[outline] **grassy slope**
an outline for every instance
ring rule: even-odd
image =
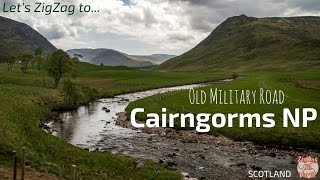
[[[18,64],[15,68],[16,71],[12,73],[6,72],[6,64],[0,64],[0,103],[0,122],[0,162],[11,166],[12,160],[12,150],[19,150],[23,146],[27,146],[27,159],[31,166],[42,171],[53,173],[63,177],[68,177],[70,173],[70,168],[71,164],[77,164],[79,176],[83,179],[178,179],[181,177],[178,173],[167,170],[161,166],[150,162],[145,166],[141,168],[135,168],[135,160],[132,158],[106,153],[102,153],[88,152],[75,147],[52,136],[46,133],[39,128],[39,121],[45,116],[49,114],[51,109],[56,107],[61,100],[61,91],[42,87],[42,80],[41,73],[34,69],[29,69],[29,74],[21,75]],[[201,74],[201,73],[192,74],[184,73],[167,73],[132,70],[122,67],[117,67],[113,68],[107,67],[99,67],[83,63],[80,63],[77,68],[80,74],[80,78],[76,80],[77,82],[99,88],[100,92],[102,96],[109,96],[125,92],[129,92],[151,88],[212,80],[221,77],[222,72]],[[52,79],[46,77],[48,85]]]
[[[283,90],[286,96],[284,105],[213,105],[209,103],[202,105],[190,105],[188,97],[188,91],[173,93],[162,94],[142,99],[134,102],[129,105],[127,109],[130,112],[133,108],[140,107],[145,108],[145,113],[141,113],[137,118],[146,119],[146,113],[155,112],[160,113],[162,107],[168,107],[168,112],[177,113],[175,112],[187,113],[184,109],[195,114],[202,113],[261,113],[273,112],[275,114],[276,127],[271,129],[261,128],[241,128],[237,127],[216,129],[218,128],[211,128],[211,134],[222,134],[237,140],[249,140],[264,144],[282,145],[300,147],[309,147],[319,149],[320,145],[318,138],[320,134],[319,129],[320,122],[319,115],[317,120],[310,123],[308,128],[282,128],[282,108],[290,108],[293,113],[295,108],[311,107],[316,108],[319,112],[320,102],[319,84],[320,76],[320,72],[270,72],[256,72],[246,74],[244,78],[231,83],[215,85],[203,88],[207,92],[209,92],[209,88],[213,88],[217,87],[221,89],[258,90],[261,88],[275,90]],[[179,129],[179,122],[177,119],[175,128]],[[238,126],[236,122],[233,126]],[[309,89],[301,87],[308,87]]]
[[[306,70],[317,69],[320,64],[320,25],[320,17],[301,17],[279,18],[255,18],[243,16],[236,16],[228,19],[217,27],[211,34],[194,48],[182,55],[172,59],[158,66],[157,69],[171,71],[176,71],[218,69],[237,71],[272,69],[299,70]]]

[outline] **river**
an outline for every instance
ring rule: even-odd
[[[168,168],[182,172],[187,177],[194,177],[198,179],[244,179],[248,177],[248,171],[253,170],[273,171],[291,171],[293,177],[298,177],[296,171],[297,166],[295,160],[294,152],[274,149],[261,148],[249,142],[236,142],[223,137],[217,137],[206,135],[199,135],[190,133],[194,136],[199,136],[203,140],[195,142],[182,140],[178,138],[168,138],[166,135],[145,133],[140,130],[135,130],[128,128],[121,127],[116,124],[117,114],[124,112],[129,103],[139,99],[157,94],[200,87],[209,84],[196,84],[182,86],[150,90],[116,96],[113,98],[106,98],[93,102],[86,106],[82,106],[75,111],[62,113],[60,116],[63,123],[59,122],[50,122],[45,125],[50,126],[50,133],[78,147],[92,151],[107,151],[116,154],[122,154],[140,158],[137,163],[139,166],[144,164],[144,160],[147,159],[162,163]],[[215,83],[224,83],[231,80],[225,80],[212,83],[213,87]],[[106,112],[106,107],[111,112]],[[180,137],[189,136],[182,134]],[[178,135],[181,132],[173,132]]]

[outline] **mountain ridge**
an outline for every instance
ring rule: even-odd
[[[79,60],[98,65],[102,64],[110,66],[117,66],[138,67],[142,67],[155,66],[155,65],[160,63],[172,57],[174,57],[173,55],[169,55],[159,54],[149,56],[137,55],[129,55],[125,53],[116,50],[104,48],[99,48],[95,49],[91,48],[83,48],[79,49],[73,49],[67,50],[67,52],[70,56],[74,56],[76,54],[83,56],[84,57]]]
[[[153,54],[151,55],[129,55],[130,57],[135,58],[141,59],[146,61],[150,61],[156,64],[160,64],[172,58],[176,57],[175,55],[163,54]]]
[[[0,16],[0,57],[9,56],[7,55],[22,53],[29,53],[33,54],[35,49],[41,47],[46,55],[54,51],[57,48],[49,42],[45,37],[28,25],[11,19]]]
[[[144,67],[151,66],[155,65],[150,62],[144,61],[138,61],[134,60],[124,53],[111,49],[100,48],[94,49],[88,48],[85,48],[81,49],[75,49],[67,50],[67,53],[71,56],[75,55],[76,54],[81,55],[80,61],[82,61],[97,65],[104,64],[102,65],[113,66],[117,66],[138,67]]]
[[[260,70],[277,68],[290,70],[305,68],[314,68],[320,66],[320,17],[314,16],[290,17],[283,17],[261,18],[249,17],[242,15],[238,16],[230,17],[214,29],[210,35],[189,51],[162,64],[157,67],[158,70],[179,71],[218,69],[233,70],[237,71],[246,70]],[[307,65],[302,68],[301,65]]]

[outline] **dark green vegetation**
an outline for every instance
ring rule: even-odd
[[[10,55],[15,55],[21,53],[32,53],[39,47],[41,47],[44,51],[45,54],[50,53],[56,49],[48,40],[36,31],[27,25],[22,23],[17,22],[0,16],[0,57],[2,57]]]
[[[319,114],[320,103],[320,71],[287,72],[267,71],[265,72],[260,72],[242,73],[243,78],[237,80],[226,84],[218,84],[207,87],[201,89],[205,90],[209,95],[209,88],[218,88],[224,90],[258,90],[261,88],[272,90],[282,90],[285,94],[285,102],[281,105],[262,105],[258,104],[244,105],[219,105],[207,103],[203,105],[191,105],[189,101],[189,96],[188,91],[177,92],[162,94],[142,99],[134,102],[129,105],[127,109],[128,113],[134,108],[141,107],[145,108],[145,113],[140,113],[138,116],[139,119],[146,120],[146,113],[161,113],[161,108],[166,107],[170,113],[188,113],[190,112],[194,114],[203,113],[256,113],[262,114],[267,113],[275,113],[276,127],[271,129],[263,128],[239,128],[239,122],[234,120],[234,128],[211,128],[210,134],[222,134],[236,140],[249,140],[261,144],[300,147],[309,147],[315,149],[320,149],[320,143],[318,139],[320,135],[320,118],[318,114],[317,120],[310,122],[308,128],[283,128],[282,119],[282,112],[283,108],[290,108],[291,112],[294,112],[294,108],[316,108]],[[181,129],[179,118],[175,122],[177,129]]]
[[[66,72],[70,71],[72,68],[72,61],[69,55],[62,50],[58,50],[54,52],[48,57],[47,65],[46,70],[47,68],[48,75],[54,79],[54,86],[56,89],[58,85],[60,80]]]
[[[45,132],[39,128],[40,120],[52,114],[51,110],[56,109],[64,109],[80,105],[92,101],[96,98],[110,96],[127,92],[132,92],[147,89],[214,80],[218,78],[225,78],[222,72],[206,73],[171,73],[131,70],[125,67],[102,67],[93,65],[86,63],[78,63],[74,65],[73,70],[78,72],[75,80],[73,79],[71,70],[64,74],[57,89],[54,89],[54,80],[47,76],[46,70],[39,69],[37,65],[31,63],[27,73],[23,74],[20,69],[21,64],[13,64],[12,67],[13,72],[8,71],[8,65],[4,63],[0,65],[0,103],[0,126],[0,162],[12,168],[12,151],[21,149],[22,146],[26,146],[28,163],[34,168],[46,172],[53,173],[65,178],[69,177],[71,164],[76,164],[79,177],[83,179],[179,179],[180,175],[176,172],[169,171],[160,165],[149,162],[144,167],[136,168],[135,159],[123,156],[115,155],[108,153],[87,152],[71,145]]]
[[[305,70],[318,69],[320,66],[320,17],[300,17],[278,18],[256,18],[243,16],[232,17],[228,19],[216,28],[210,35],[194,48],[186,53],[170,60],[160,65],[157,69],[171,71],[184,71],[214,69],[220,69],[236,71],[247,71],[269,69],[294,70]]]

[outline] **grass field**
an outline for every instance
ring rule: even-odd
[[[163,87],[167,87],[188,84],[212,81],[219,79],[229,78],[232,72],[228,73],[221,71],[197,72],[164,72],[144,70],[135,70],[124,67],[101,67],[85,63],[81,63],[77,65],[76,70],[78,73],[78,77],[73,81],[97,88],[101,90],[100,92],[102,96],[106,97],[129,92],[133,92]],[[14,73],[9,73],[5,70],[7,69],[6,64],[0,64],[0,75],[2,84],[10,84],[26,86],[43,87],[42,72],[35,69],[30,69],[28,74],[22,75],[19,64],[14,69]],[[46,77],[46,87],[52,87],[53,81],[48,77]]]
[[[24,145],[27,149],[27,162],[34,168],[41,171],[55,174],[64,178],[68,178],[70,174],[70,166],[76,163],[78,175],[82,179],[181,179],[180,175],[176,172],[170,171],[160,165],[149,162],[144,166],[139,168],[135,168],[135,159],[123,156],[106,153],[90,152],[85,151],[71,145],[51,135],[45,133],[39,126],[40,120],[52,113],[51,110],[61,106],[63,100],[60,88],[52,89],[52,81],[49,77],[45,76],[46,86],[44,87],[42,73],[35,69],[29,69],[29,73],[23,75],[19,69],[19,65],[15,65],[14,72],[7,72],[7,64],[0,64],[0,159],[0,163],[12,168],[12,162],[13,150],[20,150]],[[228,76],[221,72],[197,73],[169,73],[133,70],[123,67],[100,67],[82,63],[76,66],[79,73],[79,77],[73,81],[83,85],[98,89],[99,97],[110,96],[122,93],[160,87],[209,81],[224,78]],[[90,97],[86,99],[82,99],[83,103],[90,100]]]
[[[155,112],[159,114],[161,112],[161,108],[166,107],[169,113],[185,113],[192,112],[193,114],[204,113],[256,113],[262,114],[270,112],[275,113],[275,120],[276,124],[275,128],[268,129],[264,128],[239,128],[239,121],[234,121],[234,128],[211,128],[210,134],[222,134],[236,140],[249,140],[261,144],[300,147],[308,147],[316,149],[320,149],[320,142],[317,140],[320,135],[320,127],[319,114],[316,121],[312,121],[307,128],[295,128],[291,127],[287,128],[282,128],[282,112],[283,108],[289,108],[293,113],[295,108],[316,108],[319,112],[320,104],[320,80],[320,72],[277,72],[270,71],[268,72],[254,72],[243,74],[243,77],[233,82],[225,84],[219,84],[201,88],[207,92],[212,88],[216,87],[223,90],[258,90],[261,88],[272,90],[282,90],[285,94],[285,102],[281,105],[261,105],[257,104],[245,105],[218,105],[207,103],[203,105],[191,105],[189,102],[189,92],[185,91],[162,94],[142,99],[134,102],[129,105],[127,109],[128,113],[134,108],[140,107],[145,108],[145,112],[137,115],[139,119],[146,120],[146,114]],[[180,129],[180,123],[178,118],[175,123],[177,129]]]

